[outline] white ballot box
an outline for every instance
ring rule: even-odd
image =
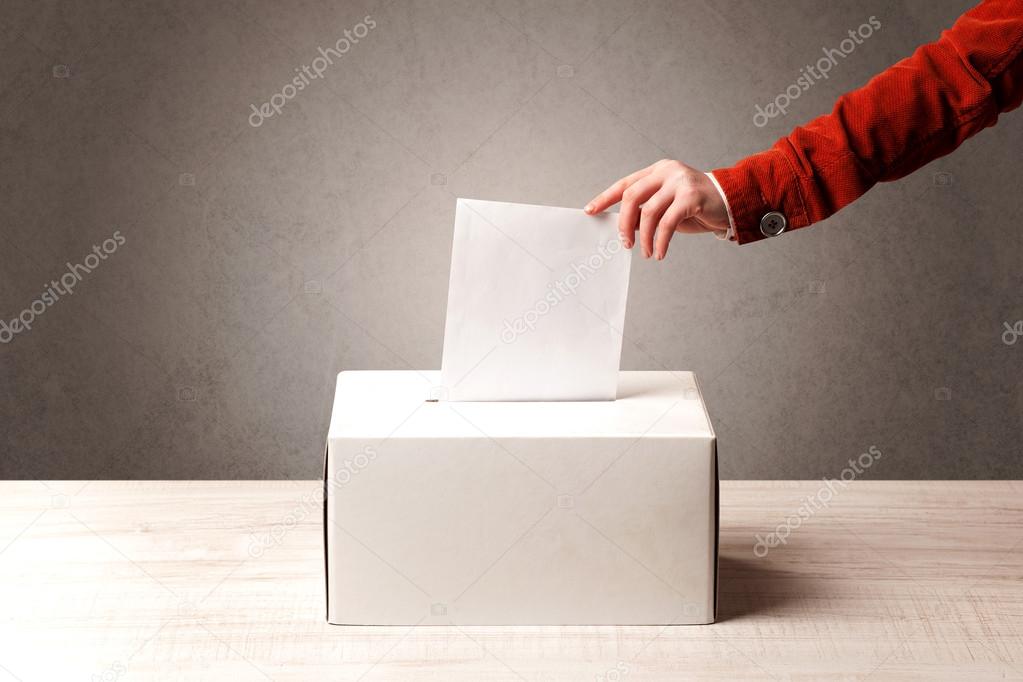
[[[324,521],[328,622],[358,625],[444,625],[705,624],[715,619],[718,522],[716,439],[694,376],[691,372],[621,371],[617,399],[603,402],[446,402],[439,371],[355,371],[339,373],[326,451]]]

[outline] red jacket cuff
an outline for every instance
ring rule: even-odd
[[[791,168],[783,153],[776,148],[747,157],[733,166],[712,171],[726,197],[734,224],[736,240],[741,245],[766,238],[760,229],[761,220],[768,212],[779,211],[786,217],[788,231],[810,225],[801,195],[798,176]]]

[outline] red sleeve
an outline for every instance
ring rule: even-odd
[[[763,215],[776,210],[784,215],[790,230],[823,220],[862,195],[877,182],[895,180],[956,149],[966,139],[996,122],[999,113],[1017,108],[1023,98],[1023,0],[987,0],[960,17],[937,41],[918,48],[914,54],[871,79],[866,85],[841,97],[830,114],[818,118],[777,141],[771,149],[748,157],[733,166],[712,171],[728,201],[739,244],[764,239],[760,226]]]

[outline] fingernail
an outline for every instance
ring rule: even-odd
[[[659,253],[655,256],[658,261],[663,260],[665,254]]]
[[[592,213],[594,208],[593,204],[591,203],[592,204],[587,204],[584,209],[584,211],[588,213]]]

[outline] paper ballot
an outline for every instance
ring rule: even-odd
[[[549,207],[458,198],[457,203],[439,398],[454,401],[527,401],[614,400],[616,396],[631,258],[618,239],[616,213],[590,217],[578,209]]]

